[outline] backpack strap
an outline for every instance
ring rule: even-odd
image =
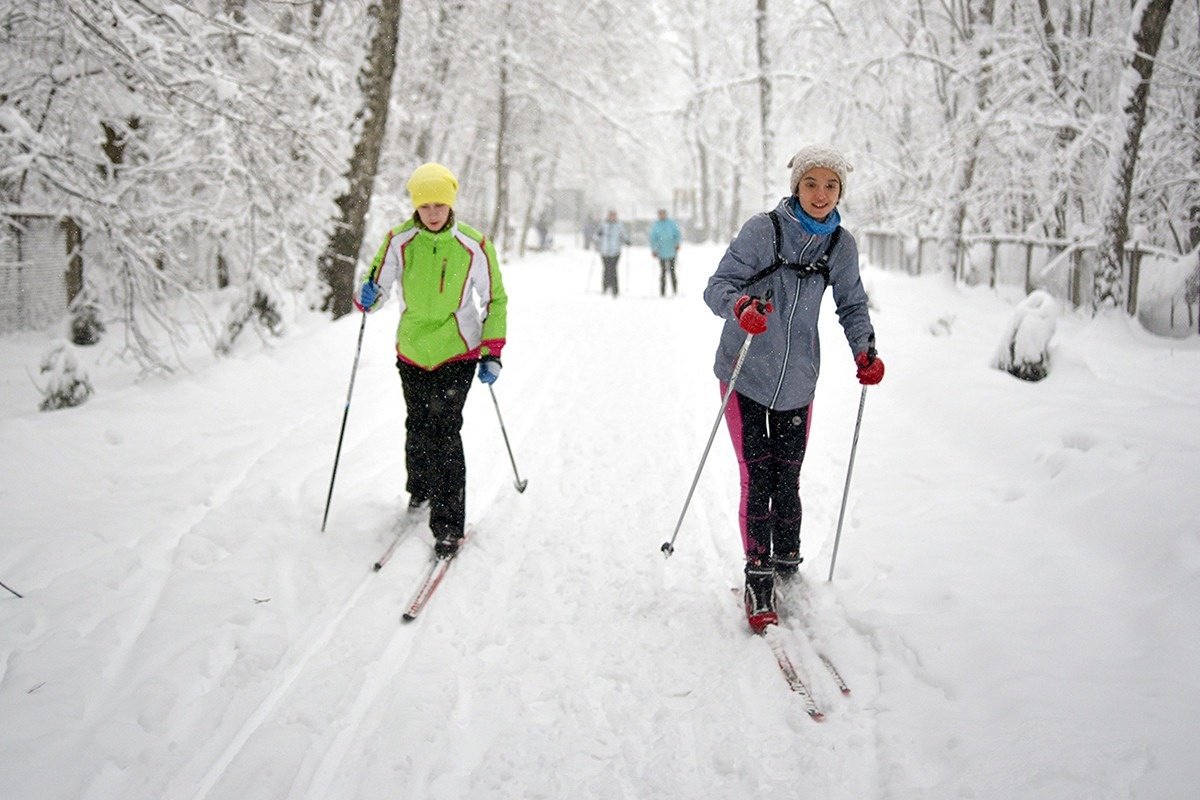
[[[773,209],[768,214],[773,226],[774,261],[771,265],[755,274],[747,281],[742,284],[741,289],[745,289],[784,268],[794,271],[802,278],[821,274],[827,287],[829,283],[829,260],[832,252],[838,243],[842,229],[840,225],[834,229],[822,254],[812,262],[786,262],[782,254],[782,229],[777,212]]]

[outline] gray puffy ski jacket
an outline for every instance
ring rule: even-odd
[[[714,373],[722,382],[729,382],[739,352],[747,335],[733,315],[734,302],[745,293],[762,298],[770,290],[774,310],[767,315],[768,330],[754,337],[735,387],[736,391],[771,409],[792,410],[812,403],[820,366],[820,348],[817,325],[821,302],[827,283],[822,275],[801,276],[795,269],[784,267],[748,286],[747,281],[775,262],[774,226],[766,212],[751,216],[728,248],[704,291],[704,301],[715,314],[726,319],[715,356]],[[852,354],[866,351],[875,338],[868,310],[868,298],[861,282],[856,241],[844,228],[829,256],[828,284]],[[795,216],[789,198],[784,198],[776,208],[782,236],[781,251],[784,262],[810,264],[824,252],[832,235],[810,235]],[[847,358],[846,368],[853,369],[853,361]]]

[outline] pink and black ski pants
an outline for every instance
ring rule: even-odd
[[[739,465],[741,486],[739,521],[747,561],[767,564],[773,557],[790,556],[799,552],[802,508],[799,492],[799,477],[807,443],[810,406],[784,411],[769,409],[734,391],[725,411],[725,419]],[[722,383],[722,393],[728,388]]]

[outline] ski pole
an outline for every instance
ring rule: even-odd
[[[527,487],[528,481],[520,478],[517,466],[505,427],[493,387],[489,383],[488,388],[495,407],[501,430],[512,466],[514,471],[515,481],[514,485],[519,493],[523,493]]]
[[[324,533],[329,512],[340,455],[350,407],[356,372],[361,352],[367,316],[367,312],[363,311],[362,317],[353,364],[337,446],[327,498],[321,528]]]
[[[2,582],[0,582],[0,586],[18,598],[22,598],[24,596],[17,592]]]
[[[845,511],[855,456],[863,415],[867,388],[864,384],[862,389],[848,466],[840,512],[837,527],[829,574],[827,582],[831,582],[833,578]]]
[[[665,558],[669,558],[674,552],[674,542],[679,532],[685,515],[696,487],[718,428],[734,389],[738,377],[752,341],[753,335],[748,333],[739,352],[729,383],[724,394],[719,412],[715,421],[707,443],[673,533],[670,540],[664,543],[661,548]]]

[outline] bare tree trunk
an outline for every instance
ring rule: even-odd
[[[700,229],[703,240],[708,242],[715,231],[714,221],[712,217],[713,199],[711,195],[712,187],[708,151],[703,142],[698,142],[698,167],[700,186]]]
[[[527,187],[527,201],[518,234],[518,257],[524,257],[526,253],[528,234],[534,223],[535,213],[540,221],[542,216],[549,213],[548,201],[553,188],[559,157],[558,149],[548,159],[543,155],[533,156],[531,167],[526,177]]]
[[[1049,7],[1049,0],[1036,0],[1042,24],[1043,43],[1046,53],[1053,92],[1065,109],[1072,104],[1071,91],[1062,56],[1059,34]],[[1049,234],[1055,238],[1065,238],[1068,231],[1073,192],[1071,184],[1072,178],[1069,170],[1055,170],[1054,225]],[[1077,129],[1063,124],[1055,134],[1055,150],[1059,153],[1065,153],[1077,137]]]
[[[498,67],[497,125],[495,159],[495,205],[489,234],[495,244],[507,228],[506,221],[508,201],[508,166],[505,160],[506,135],[509,122],[509,72],[508,57],[509,37],[507,28],[501,38]],[[502,19],[507,19],[512,12],[512,2],[507,2]]]
[[[1200,242],[1200,194],[1194,194],[1189,209],[1188,243],[1185,250],[1193,250]],[[1193,117],[1194,130],[1200,130],[1200,90],[1194,94]],[[1192,151],[1192,166],[1195,174],[1200,174],[1200,147],[1194,147]],[[1198,15],[1198,28],[1200,28],[1200,15]],[[1198,30],[1198,40],[1200,40],[1200,30]],[[1200,269],[1198,269],[1198,279],[1200,279]]]
[[[991,70],[988,62],[991,54],[990,45],[980,45],[977,50],[977,63],[979,70],[974,79],[974,104],[966,113],[966,119],[951,121],[966,127],[965,138],[957,161],[953,184],[948,195],[950,202],[946,213],[943,237],[943,258],[957,277],[963,277],[958,274],[958,244],[962,238],[967,217],[968,197],[973,184],[983,132],[984,118],[989,105]],[[969,44],[976,38],[980,24],[992,27],[994,15],[995,0],[971,0],[965,3],[965,18],[962,22],[964,40]]]
[[[431,71],[421,95],[429,100],[428,115],[421,126],[414,145],[416,160],[423,162],[439,159],[433,149],[432,141],[436,127],[440,126],[439,111],[443,96],[442,88],[449,74],[453,56],[456,51],[449,47],[438,48]],[[446,41],[453,36],[452,26],[462,13],[464,5],[463,0],[443,0],[438,7],[438,21],[435,34],[437,41]]]
[[[736,234],[742,221],[740,207],[741,181],[741,175],[739,170],[734,165],[730,191],[729,209],[728,214],[729,228],[727,234],[728,238],[732,239]]]
[[[1173,0],[1139,0],[1135,4],[1131,22],[1132,46],[1132,61],[1122,84],[1121,107],[1110,155],[1110,164],[1100,215],[1101,231],[1097,249],[1098,262],[1093,282],[1093,295],[1096,306],[1120,308],[1126,300],[1123,282],[1124,245],[1128,236],[1128,216],[1135,168],[1145,121],[1154,65]]]
[[[768,0],[756,0],[756,48],[759,74],[758,81],[760,108],[761,168],[761,187],[764,205],[770,208],[774,199],[770,189],[771,181],[773,145],[773,133],[770,123],[772,86],[769,72],[770,68],[768,30]]]
[[[967,212],[966,195],[973,183],[981,132],[976,129],[970,133],[970,141],[962,146],[962,154],[956,164],[956,170],[953,178],[952,191],[948,193],[949,201],[947,208],[945,232],[942,241],[942,256],[944,263],[948,265],[956,280],[964,279],[966,274],[960,274],[960,266],[965,271],[965,266],[960,261],[960,245],[966,224]]]
[[[363,94],[363,106],[356,119],[361,125],[349,166],[347,191],[336,200],[339,213],[333,232],[319,263],[320,273],[328,288],[322,310],[331,312],[335,319],[351,312],[354,274],[364,236],[366,218],[369,208],[387,122],[402,10],[402,0],[379,0],[369,8],[368,15],[376,21],[368,55],[358,77],[358,85]]]
[[[694,150],[696,158],[695,172],[698,183],[699,201],[698,205],[700,233],[703,241],[708,241],[717,232],[717,223],[715,217],[720,214],[716,209],[720,201],[712,196],[714,183],[709,148],[705,140],[703,115],[704,111],[704,100],[701,95],[701,90],[704,84],[704,69],[701,64],[701,40],[697,37],[692,39],[690,76],[697,89],[696,95],[688,105],[685,120],[687,136]]]

